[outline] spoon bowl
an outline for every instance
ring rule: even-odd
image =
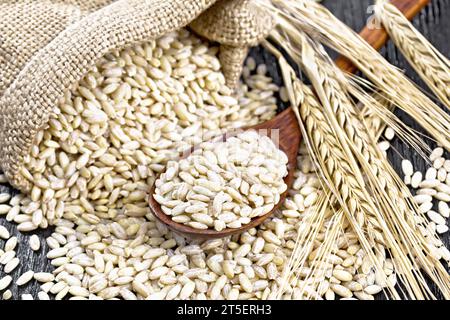
[[[280,200],[271,211],[261,216],[253,218],[248,224],[244,224],[239,228],[226,228],[220,231],[212,229],[198,229],[173,221],[170,216],[165,214],[162,210],[160,204],[155,200],[153,196],[155,192],[155,184],[153,184],[150,190],[149,201],[150,208],[157,219],[166,225],[173,231],[189,238],[194,239],[210,239],[221,238],[244,232],[259,225],[271,216],[280,206],[284,201],[287,195],[289,189],[292,185],[294,180],[294,172],[297,165],[297,155],[300,143],[301,133],[299,125],[295,114],[292,108],[288,108],[272,119],[266,122],[250,127],[226,133],[219,138],[219,141],[226,141],[226,139],[244,131],[251,130],[256,130],[259,134],[271,137],[278,146],[286,155],[288,159],[288,175],[283,179],[288,188],[284,193],[280,195]],[[188,157],[195,149],[195,145],[188,153],[184,154],[184,158]],[[214,141],[218,140],[215,137]]]

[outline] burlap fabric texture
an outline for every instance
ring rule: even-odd
[[[29,151],[36,133],[45,127],[51,114],[57,107],[58,101],[72,84],[77,83],[95,64],[102,56],[114,49],[119,49],[135,43],[157,38],[169,32],[189,25],[198,34],[210,40],[221,43],[220,57],[228,84],[233,87],[238,80],[248,47],[256,44],[267,35],[274,24],[269,13],[257,11],[250,0],[69,0],[0,0],[0,165],[12,185],[25,192],[29,191],[30,185],[19,173],[25,157]]]

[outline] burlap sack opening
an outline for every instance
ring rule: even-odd
[[[236,85],[249,46],[254,45],[267,35],[273,25],[273,21],[268,13],[255,10],[250,0],[83,0],[0,0],[0,13],[2,17],[0,21],[0,153],[1,167],[12,185],[22,191],[28,192],[31,184],[19,174],[24,158],[29,152],[36,133],[45,127],[51,114],[56,110],[58,101],[72,84],[77,83],[95,64],[104,55],[114,49],[119,49],[135,43],[157,38],[169,32],[191,24],[192,29],[200,35],[208,39],[222,43],[220,57],[227,82],[230,86]]]

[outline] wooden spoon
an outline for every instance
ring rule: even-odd
[[[273,119],[261,124],[244,129],[247,130],[258,130],[260,133],[266,129],[266,134],[271,138],[273,130],[278,130],[279,141],[277,141],[280,149],[285,152],[288,158],[288,174],[284,180],[289,189],[292,185],[294,179],[293,174],[297,165],[297,155],[300,142],[301,134],[297,119],[292,108],[288,108]],[[200,230],[175,222],[161,210],[161,206],[154,198],[155,184],[150,188],[149,204],[153,213],[158,220],[165,224],[172,230],[187,237],[197,239],[209,239],[220,238],[240,233],[259,225],[273,214],[279,207],[283,203],[288,191],[281,195],[278,204],[274,207],[272,211],[262,216],[252,219],[250,223],[246,224],[239,228],[235,229],[228,228],[221,231],[217,231],[213,229]],[[419,13],[431,0],[392,0],[391,3],[395,5],[410,20]],[[376,49],[380,49],[388,40],[388,35],[384,29],[375,29],[367,26],[361,31],[360,36]],[[341,57],[336,60],[336,64],[343,70],[349,72],[356,72],[357,68],[346,57]],[[222,137],[223,141],[227,138],[234,135],[229,133]],[[195,146],[191,150],[193,153]],[[189,156],[189,152],[185,157]]]

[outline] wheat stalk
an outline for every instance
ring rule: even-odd
[[[388,62],[356,33],[344,24],[323,6],[310,0],[276,0],[266,1],[260,0],[259,3],[264,6],[270,6],[272,11],[276,11],[287,19],[297,29],[305,30],[309,34],[337,51],[348,58],[375,84],[378,89],[397,106],[410,115],[442,145],[450,151],[450,116],[447,114],[422,92],[400,71]]]
[[[363,220],[354,217],[356,204],[360,212],[368,210],[372,205],[353,203],[355,198],[361,200],[359,194],[364,195],[364,199],[371,199],[363,185],[364,184],[362,175],[353,174],[354,169],[359,167],[345,156],[345,152],[324,117],[322,108],[310,88],[303,84],[296,76],[292,68],[280,52],[267,42],[263,43],[278,59],[279,63],[290,100],[304,131],[303,135],[307,137],[314,135],[312,139],[306,139],[306,143],[311,151],[309,153],[314,162],[318,164],[319,170],[318,174],[324,176],[322,180],[326,186],[323,188],[338,194],[342,190],[342,207],[346,208],[346,215],[359,235],[361,244],[378,270],[382,270],[373,252],[374,242],[369,242],[365,236],[366,231],[363,227]],[[311,211],[310,221],[304,229],[299,231],[295,249],[288,264],[286,276],[290,274],[291,270],[297,270],[304,265],[312,248],[314,240],[323,223],[323,217],[336,201],[323,199],[316,206],[316,210]],[[302,106],[302,117],[296,106]],[[394,288],[391,288],[393,295],[398,296]],[[278,295],[282,294],[284,286],[283,285]],[[301,120],[305,118],[305,127]]]
[[[375,14],[377,19],[381,21],[391,38],[407,59],[410,64],[427,84],[429,87],[447,108],[450,108],[450,61],[444,56],[419,32],[414,27],[395,6],[389,3],[385,0],[377,0],[375,7]]]
[[[301,288],[300,293],[308,299],[312,298],[316,299],[320,298],[319,291],[323,283],[322,279],[325,279],[327,269],[321,267],[325,264],[329,263],[330,255],[338,251],[336,243],[340,232],[342,231],[345,217],[343,210],[338,210],[337,212],[333,212],[331,219],[327,223],[326,229],[324,233],[328,236],[324,240],[314,252],[314,257],[309,256],[311,268],[310,274],[303,280],[305,284]],[[313,288],[317,286],[317,292]]]
[[[304,265],[307,260],[308,256],[314,247],[314,242],[322,228],[327,211],[330,207],[330,204],[327,196],[321,196],[315,204],[315,210],[309,211],[303,219],[303,222],[297,233],[296,245],[285,267],[282,277],[281,285],[277,293],[277,299],[280,299],[282,295],[286,290],[290,279],[292,270],[297,270]]]

